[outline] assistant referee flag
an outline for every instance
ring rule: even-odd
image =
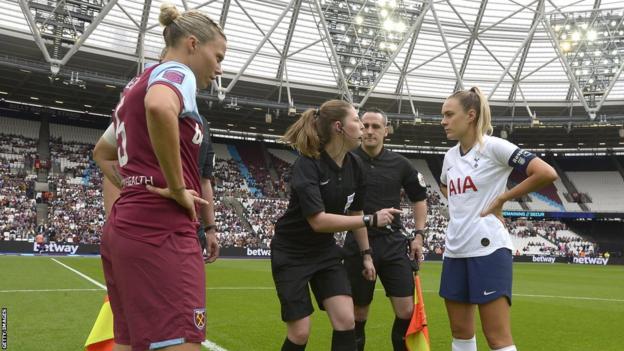
[[[85,344],[85,351],[112,351],[114,342],[113,327],[113,316],[109,301],[108,294],[105,298],[104,303],[99,312],[98,316]]]
[[[405,341],[408,351],[430,351],[430,343],[424,304],[419,276],[416,274],[414,275],[415,283],[414,304],[414,308],[410,323],[405,336]]]

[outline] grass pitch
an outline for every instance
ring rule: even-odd
[[[514,264],[514,292],[512,318],[514,339],[519,350],[528,351],[552,350],[579,351],[593,350],[620,351],[624,349],[624,266],[596,266],[553,264]],[[95,284],[48,257],[0,256],[0,307],[7,308],[7,350],[23,351],[56,350],[62,351],[81,350],[106,293]],[[274,289],[268,260],[249,260],[222,259],[206,267],[207,283],[207,338],[227,351],[278,351],[285,335],[285,328],[280,319],[278,300]],[[450,351],[450,333],[443,301],[437,294],[441,263],[428,262],[423,265],[421,274],[431,339],[431,350]],[[379,283],[367,325],[367,350],[391,350],[390,335],[394,315]],[[331,328],[326,314],[317,310],[313,315],[312,331],[307,350],[330,350]],[[103,276],[99,257],[63,257],[56,260],[103,284]],[[479,350],[489,350],[479,327],[477,333]]]

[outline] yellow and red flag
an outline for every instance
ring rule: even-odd
[[[97,318],[85,344],[85,351],[112,351],[114,342],[113,329],[113,316],[108,296],[106,296]]]
[[[427,325],[427,321],[419,276],[415,273],[414,277],[415,281],[414,308],[411,320],[405,336],[405,341],[408,351],[430,351],[430,343]]]

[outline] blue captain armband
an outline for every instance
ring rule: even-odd
[[[509,166],[525,174],[527,168],[530,161],[537,157],[536,155],[526,150],[519,148],[517,148],[510,157],[508,162]]]

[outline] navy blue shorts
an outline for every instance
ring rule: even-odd
[[[474,304],[484,304],[505,296],[511,306],[512,288],[512,264],[513,258],[510,250],[506,248],[501,248],[489,255],[480,257],[458,258],[444,257],[439,295],[446,299],[459,302]]]

